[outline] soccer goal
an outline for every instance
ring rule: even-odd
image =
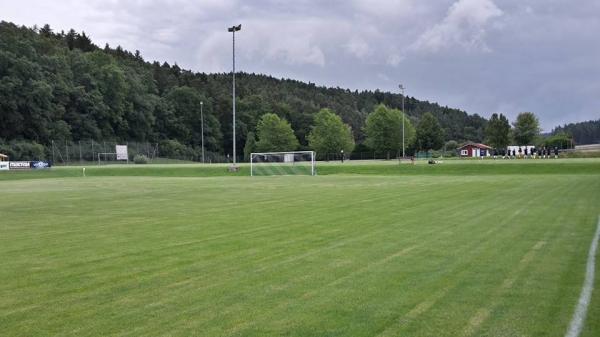
[[[112,162],[114,162],[113,163],[117,161],[117,153],[106,153],[102,152],[104,153],[97,153],[98,166],[99,165],[103,164],[101,163],[108,164]]]
[[[258,153],[251,153],[250,164],[251,172],[251,176],[282,175],[316,175],[315,151],[298,151],[296,152],[280,152]]]

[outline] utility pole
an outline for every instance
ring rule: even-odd
[[[233,163],[230,169],[232,171],[237,171],[236,160],[236,107],[235,102],[236,104],[235,83],[235,32],[241,30],[241,24],[239,25],[228,28],[228,32],[232,32],[233,42],[232,46],[233,54],[232,52],[233,58],[233,72],[232,76],[233,80],[232,88],[233,110]]]

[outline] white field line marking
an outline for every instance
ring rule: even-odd
[[[600,216],[598,222],[597,229],[593,238],[588,255],[585,280],[576,309],[574,313],[568,330],[565,337],[575,337],[579,336],[583,327],[591,297],[594,283],[595,263],[595,257],[600,237]]]

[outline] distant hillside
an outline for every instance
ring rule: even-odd
[[[572,123],[557,127],[550,132],[554,135],[561,133],[566,133],[572,136],[576,144],[596,144],[600,143],[600,119],[594,120],[577,123]]]
[[[7,141],[17,139],[32,140],[46,145],[53,141],[104,140],[127,141],[159,141],[171,139],[193,148],[200,145],[200,101],[204,102],[205,128],[207,150],[225,154],[231,147],[231,74],[211,74],[190,72],[175,65],[145,62],[138,51],[133,53],[118,47],[97,47],[85,33],[69,32],[55,32],[47,25],[39,29],[20,27],[8,22],[0,22],[0,140]],[[324,107],[332,109],[351,125],[358,144],[364,139],[363,128],[366,117],[376,104],[383,103],[394,108],[401,108],[401,95],[392,93],[377,91],[352,91],[340,88],[329,88],[287,79],[278,79],[265,75],[238,73],[237,77],[238,149],[243,149],[248,131],[253,131],[260,116],[267,112],[273,112],[289,120],[302,145],[306,146],[306,139],[314,114]],[[415,123],[424,112],[432,112],[439,120],[445,131],[445,140],[467,141],[482,141],[486,120],[482,117],[407,96],[405,107],[409,116]]]

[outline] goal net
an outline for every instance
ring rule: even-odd
[[[118,162],[117,161],[117,153],[97,153],[97,157],[98,165],[114,163]]]
[[[251,176],[280,175],[316,175],[315,152],[313,151],[298,151],[296,152],[280,152],[258,153],[251,153],[250,164],[251,172]]]

